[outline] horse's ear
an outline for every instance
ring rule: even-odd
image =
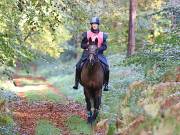
[[[98,38],[96,38],[95,41],[95,45],[98,45]]]
[[[89,44],[92,44],[92,38],[90,36],[89,40]]]

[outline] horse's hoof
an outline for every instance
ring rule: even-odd
[[[109,91],[109,89],[108,88],[104,88],[103,91]]]
[[[97,116],[93,116],[92,119],[93,123],[94,121],[95,123]]]
[[[97,120],[96,119],[98,116],[98,112],[94,112],[93,117],[92,115],[93,122]]]
[[[93,121],[92,117],[88,117],[87,119],[87,123],[90,124],[94,123],[93,122]]]

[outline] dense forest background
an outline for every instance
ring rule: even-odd
[[[180,93],[180,4],[180,0],[1,0],[0,3],[0,100],[0,134],[4,135],[23,134],[31,135],[32,134],[55,135],[60,133],[65,134],[65,129],[67,134],[90,134],[91,130],[80,116],[80,115],[70,116],[58,126],[57,121],[54,126],[54,119],[48,120],[42,117],[31,130],[22,126],[22,122],[26,123],[24,119],[18,120],[19,117],[14,113],[20,110],[23,112],[28,112],[27,108],[18,104],[22,100],[17,87],[17,79],[25,86],[33,86],[30,90],[38,89],[33,85],[42,83],[34,79],[30,80],[26,80],[21,76],[26,76],[37,77],[42,76],[48,80],[52,85],[59,89],[61,96],[50,92],[48,90],[44,92],[44,98],[36,92],[32,91],[28,92],[24,92],[29,105],[43,101],[57,105],[57,103],[65,104],[65,98],[69,98],[81,106],[85,105],[82,90],[73,91],[70,85],[73,85],[75,64],[80,57],[82,50],[80,46],[82,38],[82,33],[90,28],[89,21],[92,16],[99,16],[101,20],[100,30],[108,33],[108,48],[105,54],[109,60],[111,73],[110,82],[110,92],[103,93],[102,112],[99,119],[100,123],[99,125],[111,135],[116,133],[129,134],[148,135],[152,134],[165,135],[178,135],[180,132]],[[128,53],[129,47],[131,47],[130,38],[129,16],[132,10],[130,4],[135,2],[136,16],[134,19],[134,44],[134,49],[132,53]],[[79,121],[79,127],[75,126],[77,121]],[[68,127],[64,129],[62,125]],[[17,108],[22,106],[22,109]],[[20,76],[23,78],[16,78]]]
[[[28,1],[24,0],[14,1],[8,0],[10,1],[1,1],[1,6],[1,63],[7,65],[15,66],[17,57],[22,62],[26,61],[27,62],[38,56],[46,55],[52,57],[57,58],[64,52],[72,51],[72,53],[78,54],[81,37],[81,33],[89,29],[89,19],[93,16],[100,16],[102,21],[101,30],[109,33],[109,46],[108,53],[121,53],[126,51],[128,37],[129,5],[129,1],[124,0],[118,1],[107,0],[101,1],[61,1],[55,0],[35,1]],[[170,1],[160,0],[147,1],[139,0],[137,3],[136,36],[136,50],[138,51],[148,45],[156,44],[156,42],[161,42],[169,33],[177,34],[179,25],[179,0]]]

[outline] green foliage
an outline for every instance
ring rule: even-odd
[[[138,0],[138,8],[143,11],[156,10],[161,8],[164,3],[165,5],[165,0]]]
[[[108,42],[108,50],[107,50],[109,54],[117,53],[122,52],[124,52],[126,49],[126,45],[128,37],[128,7],[125,6],[125,7],[118,5],[118,7],[115,7],[113,10],[112,7],[109,7],[109,10],[105,11],[104,15],[103,13],[101,18],[102,20],[102,25],[100,26],[102,30],[103,31],[107,32],[109,37]],[[110,13],[108,12],[111,8],[112,11]]]
[[[116,129],[115,124],[110,124],[109,126],[109,130],[107,135],[113,135],[114,134]]]
[[[12,116],[13,115],[11,115],[5,111],[7,110],[5,109],[9,109],[7,107],[7,103],[10,101],[17,100],[17,96],[13,93],[9,91],[5,90],[1,88],[0,89],[0,134],[3,135],[17,135],[17,132],[13,129],[15,128],[14,126],[14,122]]]
[[[152,9],[148,9],[144,10],[143,6],[139,8],[139,13],[137,17],[137,23],[136,42],[136,49],[138,50],[142,48],[147,45],[151,44],[151,45],[155,44],[157,38],[162,37],[165,33],[165,35],[173,30],[172,29],[172,28],[178,30],[179,28],[178,17],[180,13],[179,6],[173,6],[169,4],[162,0],[155,0],[160,3],[155,6],[151,6]],[[160,8],[153,9],[153,8],[157,6]],[[147,1],[147,3],[149,2],[151,1]],[[153,4],[157,3],[155,2],[156,3],[151,3]],[[144,3],[145,2],[141,3],[144,4]]]
[[[69,27],[76,25],[77,27],[77,22],[71,19],[77,17],[81,20],[86,15],[84,11],[81,7],[79,2],[73,1],[65,1],[61,2],[48,0],[41,0],[43,1],[33,0],[2,0],[0,3],[0,26],[1,30],[0,35],[0,53],[1,63],[7,65],[11,66],[15,66],[17,60],[18,61],[24,64],[36,58],[36,56],[47,55],[57,58],[63,51],[62,44],[71,37],[72,34],[68,32]],[[82,16],[78,15],[82,13]]]
[[[13,117],[7,116],[9,115],[0,114],[0,131],[1,135],[17,135],[19,134],[15,131],[14,130],[14,122],[12,118]]]
[[[12,124],[13,123],[13,119],[11,117],[1,114],[0,117],[0,124],[1,126],[4,125]]]
[[[39,120],[37,124],[37,126],[35,130],[35,135],[57,135],[61,134],[61,130],[60,129],[55,127],[50,121],[44,120]]]
[[[171,70],[175,70],[175,67],[179,65],[180,63],[180,58],[179,60],[180,54],[179,56],[180,45],[179,47],[180,40],[178,36],[178,32],[174,31],[173,32],[166,34],[158,36],[155,40],[155,44],[146,46],[145,48],[133,56],[127,59],[125,62],[127,65],[131,64],[142,65],[144,68],[145,74],[148,78],[149,75],[151,81],[156,80],[160,81],[160,76],[164,74],[166,71]]]
[[[180,125],[174,117],[169,116],[165,118],[164,119],[160,117],[152,118],[150,118],[146,117],[145,122],[141,124],[140,125],[134,132],[133,135],[137,135],[143,130],[149,130],[153,131],[154,134],[172,133],[174,134],[172,135],[178,135],[179,131],[179,127]]]
[[[140,90],[134,90],[131,94],[129,99],[128,102],[128,107],[129,107],[131,112],[136,116],[141,115],[139,114],[143,114],[143,112],[142,108],[137,105],[137,103],[140,97],[142,97],[141,92]]]
[[[0,25],[1,30],[0,37],[0,48],[1,56],[0,54],[1,60],[1,64],[3,64],[11,66],[15,66],[15,60],[18,59],[23,62],[26,62],[32,59],[33,59],[32,52],[31,50],[24,46],[23,45],[22,40],[22,36],[20,32],[18,24],[19,18],[19,13],[15,7],[15,1],[1,1],[0,4],[1,8],[0,17],[1,22]],[[13,10],[14,9],[16,10]]]

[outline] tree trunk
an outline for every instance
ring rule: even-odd
[[[128,41],[128,45],[127,56],[132,56],[130,55],[134,54],[135,50],[135,27],[136,15],[137,1],[138,0],[130,0],[129,16],[129,26]]]

